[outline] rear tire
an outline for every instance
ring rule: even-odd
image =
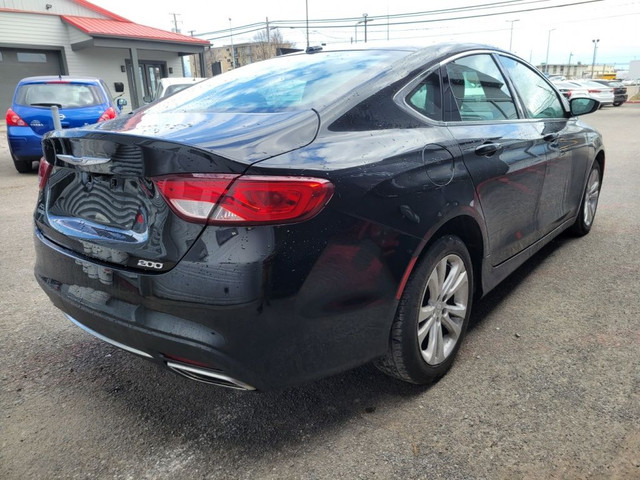
[[[435,381],[445,375],[452,365],[456,354],[462,342],[468,323],[472,305],[474,286],[473,272],[471,258],[465,245],[457,236],[447,235],[436,240],[429,248],[417,265],[408,282],[401,298],[394,322],[391,329],[389,349],[386,356],[376,362],[376,366],[384,373],[410,383],[419,384],[427,384]]]
[[[614,102],[613,105],[614,107],[618,107],[618,106],[622,105],[623,102]]]
[[[13,159],[14,165],[16,169],[19,173],[29,173],[33,171],[32,165],[32,161],[30,160],[22,160],[14,158]]]
[[[596,212],[600,193],[602,175],[600,165],[595,161],[590,172],[585,189],[579,211],[578,216],[570,229],[575,236],[583,236],[589,233],[592,227]]]

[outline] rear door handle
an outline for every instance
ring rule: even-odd
[[[499,143],[486,143],[477,147],[475,150],[476,155],[483,156],[491,156],[501,149],[502,145]]]
[[[557,133],[549,133],[544,136],[543,139],[546,142],[551,142],[555,141],[559,138],[559,134]]]

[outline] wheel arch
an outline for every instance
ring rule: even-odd
[[[487,242],[485,233],[481,227],[479,221],[473,216],[467,213],[463,213],[447,220],[427,235],[416,251],[406,270],[402,280],[397,290],[396,297],[399,301],[403,293],[407,282],[414,270],[416,264],[425,254],[431,245],[438,239],[446,235],[453,235],[458,237],[465,245],[469,252],[472,262],[473,271],[475,282],[475,296],[478,297],[482,295],[482,266]]]
[[[600,167],[602,177],[604,175],[605,167],[605,154],[604,150],[600,150],[596,155],[595,160],[599,165]]]

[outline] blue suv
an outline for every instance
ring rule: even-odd
[[[72,128],[109,120],[115,118],[120,112],[121,107],[127,104],[126,99],[119,99],[115,103],[105,82],[98,78],[80,78],[64,76],[40,76],[25,78],[18,83],[14,95],[12,105],[6,113],[7,136],[10,150],[17,172],[26,173],[32,171],[32,162],[42,157],[41,141],[44,134],[54,129],[51,106],[58,106],[62,128]],[[116,83],[116,92],[123,92],[123,84]]]

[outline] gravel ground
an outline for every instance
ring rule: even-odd
[[[297,388],[263,394],[235,392],[191,382],[91,337],[67,321],[38,288],[32,274],[33,257],[31,215],[37,191],[35,175],[17,175],[12,165],[4,139],[0,151],[0,239],[3,254],[0,263],[0,478],[90,478],[145,479],[245,478],[249,479],[398,478],[461,479],[640,478],[640,249],[637,240],[640,236],[640,104],[605,109],[585,119],[603,132],[607,149],[607,167],[598,215],[591,234],[579,240],[561,236],[476,305],[472,327],[452,371],[438,383],[426,389],[398,383],[368,366]]]

